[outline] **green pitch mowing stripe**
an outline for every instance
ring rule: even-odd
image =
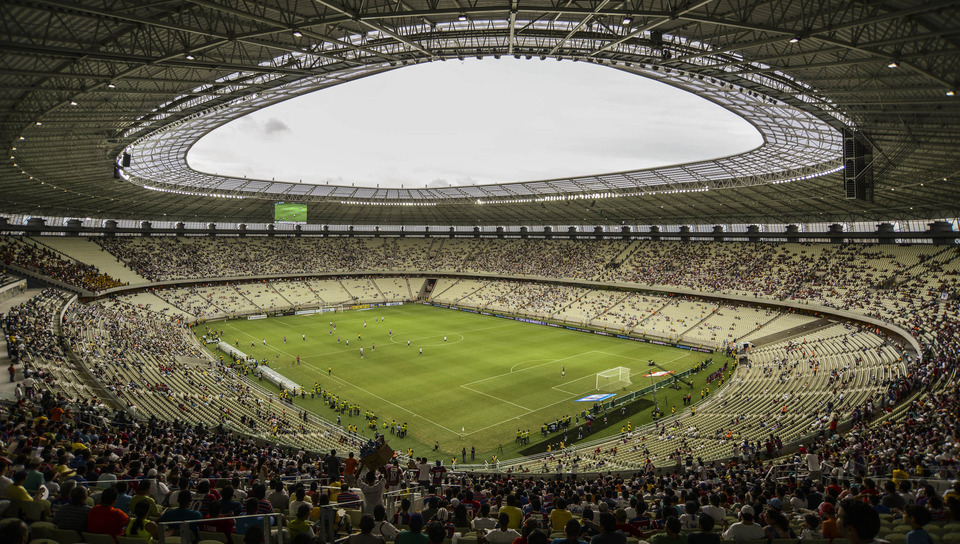
[[[224,330],[223,340],[236,345],[248,355],[269,361],[270,366],[310,391],[315,383],[350,403],[359,403],[362,413],[372,409],[385,422],[408,423],[408,438],[390,440],[396,449],[414,448],[414,455],[429,455],[436,442],[446,457],[476,446],[479,460],[488,459],[503,444],[502,460],[517,455],[516,430],[531,430],[531,440],[540,440],[540,426],[566,415],[575,416],[592,405],[573,401],[595,392],[596,372],[622,366],[632,369],[633,390],[649,385],[647,360],[653,359],[662,367],[680,372],[689,369],[711,355],[422,305],[410,304],[363,311],[209,323],[211,329]],[[308,396],[297,403],[334,422],[335,412]],[[660,390],[657,396],[669,415],[671,402],[681,409],[680,396],[690,391]],[[721,365],[723,361],[694,376],[695,391],[699,393],[703,379]],[[367,431],[363,417],[343,418],[343,425],[354,424]],[[634,426],[650,421],[647,413]],[[203,324],[195,329],[198,335],[204,332]],[[299,354],[302,365],[294,363]]]

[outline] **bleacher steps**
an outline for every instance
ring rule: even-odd
[[[752,340],[751,341],[755,347],[761,347],[765,345],[780,342],[804,335],[808,335],[814,332],[833,326],[836,322],[822,318],[815,321],[798,326]]]

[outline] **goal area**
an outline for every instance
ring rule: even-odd
[[[616,391],[627,387],[632,383],[630,378],[631,374],[631,370],[626,367],[618,367],[597,373],[596,378],[596,389],[602,391]]]

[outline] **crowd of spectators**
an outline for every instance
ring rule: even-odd
[[[0,263],[16,266],[93,292],[99,292],[126,284],[102,273],[94,266],[85,264],[65,256],[49,248],[43,247],[34,242],[28,243],[15,237],[5,236],[0,238]]]
[[[197,539],[202,531],[241,535],[249,542],[261,542],[262,517],[235,517],[280,514],[272,523],[298,544],[328,543],[347,533],[354,544],[383,540],[404,544],[425,537],[434,544],[475,535],[477,543],[570,541],[600,544],[638,540],[652,544],[691,543],[785,538],[805,540],[844,538],[853,543],[868,542],[901,524],[913,532],[925,528],[938,534],[947,522],[960,521],[960,484],[940,490],[898,466],[893,479],[880,487],[864,467],[855,467],[843,477],[795,474],[777,477],[769,461],[696,462],[679,470],[629,474],[592,473],[579,476],[533,476],[526,474],[457,474],[426,463],[392,464],[370,470],[356,463],[354,455],[320,454],[270,444],[216,428],[155,420],[139,422],[125,414],[42,390],[36,397],[5,405],[0,430],[0,503],[4,516],[51,520],[60,529],[118,536],[142,536],[148,543],[161,532],[186,538],[179,522],[194,522],[187,530]],[[957,414],[958,393],[955,388],[940,395],[931,407],[915,407],[933,420],[947,410]],[[2,523],[2,535],[25,536],[26,525]],[[944,423],[956,429],[956,420]]]
[[[522,472],[447,476],[423,492],[427,500],[421,504],[410,490],[416,477],[412,466],[398,500],[397,534],[425,532],[426,538],[480,529],[479,541],[545,543],[550,532],[565,532],[567,541],[589,536],[597,544],[620,542],[628,535],[658,544],[705,541],[716,532],[726,539],[816,537],[869,541],[881,531],[881,514],[901,517],[916,532],[928,521],[960,520],[960,489],[939,493],[923,478],[956,479],[960,454],[960,432],[957,363],[960,347],[954,266],[956,250],[931,251],[935,257],[908,259],[864,248],[815,247],[806,257],[825,271],[834,270],[839,260],[856,257],[858,273],[827,278],[795,265],[807,258],[788,246],[759,244],[758,253],[796,272],[780,276],[752,268],[753,257],[728,262],[730,274],[701,283],[696,258],[680,251],[675,257],[692,272],[652,269],[647,272],[660,284],[725,292],[729,285],[764,296],[848,308],[898,323],[923,342],[923,358],[909,360],[906,373],[884,377],[877,393],[854,411],[849,432],[825,428],[796,452],[788,476],[774,480],[774,461],[759,454],[732,457],[725,462],[692,460],[669,469],[626,476],[532,477]],[[247,533],[252,524],[215,519],[230,513],[282,511],[293,538],[324,541],[349,527],[335,507],[360,505],[377,519],[360,518],[361,535],[385,531],[387,516],[368,495],[383,489],[378,476],[355,491],[339,489],[341,459],[263,442],[247,429],[213,428],[198,422],[133,421],[125,413],[110,414],[93,399],[72,400],[52,387],[56,380],[34,367],[35,387],[9,408],[0,432],[5,459],[0,460],[0,497],[32,502],[44,488],[52,499],[48,515],[65,528],[106,528],[107,534],[157,534],[158,522],[184,515],[214,518],[207,529]],[[131,375],[146,375],[146,361],[130,354],[195,357],[200,353],[187,342],[180,325],[119,302],[102,302],[76,307],[62,327],[74,350],[95,362],[94,370],[103,382],[122,395]],[[52,290],[3,316],[4,331],[18,359],[66,363],[61,341],[52,325],[62,294]],[[179,396],[206,403],[227,391],[242,400],[244,384],[213,363],[205,369],[171,365],[150,371],[183,376],[196,388]],[[496,303],[552,306],[553,288],[512,286],[489,291]],[[474,261],[500,269],[517,265],[477,252]],[[168,386],[144,377],[136,384],[169,395]],[[602,467],[607,447],[599,448],[587,468]],[[737,247],[709,248],[707,252],[724,260]],[[640,246],[628,257],[626,266],[654,250]],[[891,485],[877,486],[872,478],[891,475]],[[554,460],[587,454],[563,451]],[[16,501],[8,515],[25,514]],[[410,536],[395,538],[399,544],[420,540]],[[857,296],[856,285],[871,285]],[[932,281],[927,273],[946,274]],[[618,299],[608,309],[624,307]],[[87,509],[88,497],[98,506]],[[401,502],[407,492],[412,504]],[[219,382],[225,389],[208,389]]]

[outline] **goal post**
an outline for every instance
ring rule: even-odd
[[[631,370],[626,367],[618,367],[597,373],[596,378],[596,389],[602,391],[613,391],[625,388],[632,383],[630,378],[631,374]]]

